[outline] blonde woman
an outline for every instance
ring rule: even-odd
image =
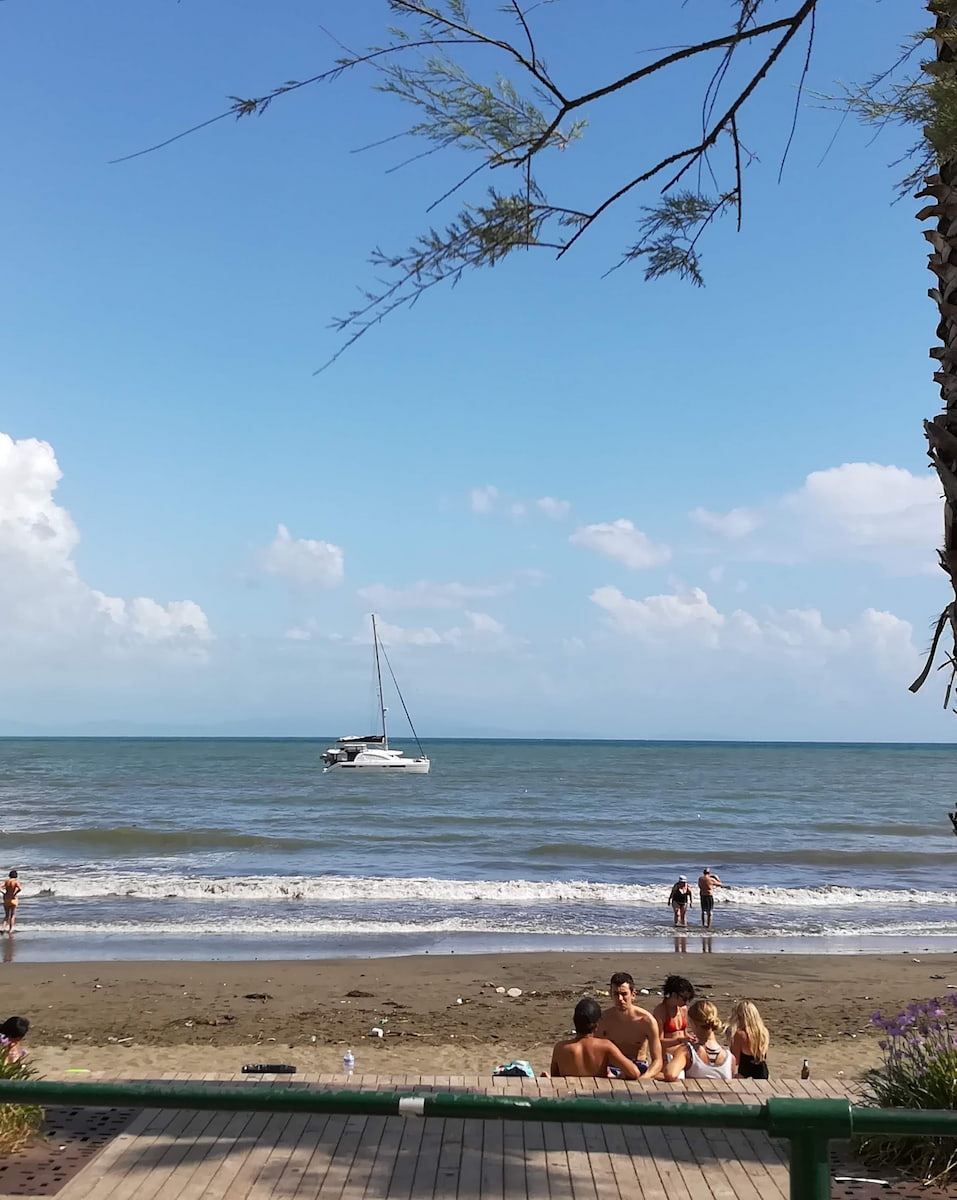
[[[730,1040],[731,1049],[738,1063],[736,1075],[743,1078],[769,1079],[769,1068],[766,1060],[770,1039],[768,1030],[755,1004],[747,1000],[739,1000],[734,1003],[726,1033]]]
[[[688,1020],[697,1042],[674,1048],[672,1059],[665,1065],[662,1078],[667,1081],[675,1081],[682,1077],[693,1079],[719,1079],[730,1080],[734,1075],[735,1061],[731,1052],[717,1041],[716,1034],[723,1024],[714,1004],[706,1000],[697,1000],[688,1008]]]

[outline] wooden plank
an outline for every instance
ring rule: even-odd
[[[346,1117],[334,1150],[329,1155],[328,1165],[320,1186],[314,1194],[324,1200],[328,1197],[332,1200],[342,1197],[345,1183],[363,1140],[370,1117],[354,1114]]]
[[[167,1179],[155,1194],[154,1200],[188,1200],[199,1195],[205,1186],[206,1181],[219,1157],[228,1151],[231,1144],[249,1121],[250,1113],[214,1112],[202,1133],[201,1140],[194,1138],[191,1148],[191,1165],[181,1164]],[[200,1151],[201,1144],[207,1148]]]
[[[460,1167],[456,1195],[458,1200],[481,1200],[482,1192],[482,1168],[484,1153],[484,1133],[485,1121],[474,1119],[464,1121]]]
[[[503,1192],[506,1197],[523,1197],[529,1194],[526,1169],[524,1127],[522,1123],[515,1121],[504,1121],[502,1135],[502,1176]]]
[[[585,1141],[583,1124],[571,1122],[562,1125],[569,1176],[574,1200],[601,1200],[593,1170],[593,1165]]]
[[[643,1133],[647,1146],[647,1151],[654,1165],[669,1200],[691,1200],[690,1194],[676,1162],[671,1148],[665,1136],[665,1128],[648,1126],[642,1131],[634,1129],[634,1133]],[[624,1127],[624,1131],[626,1143],[630,1148],[638,1143],[632,1137],[633,1127]]]
[[[113,1184],[108,1180],[121,1178],[138,1159],[142,1150],[153,1143],[163,1128],[171,1122],[175,1114],[174,1110],[147,1109],[142,1111],[127,1130],[122,1133],[108,1146],[98,1154],[91,1164],[83,1169],[58,1192],[58,1200],[79,1200],[94,1195],[107,1194],[105,1189],[111,1189]]]
[[[565,1143],[565,1128],[564,1124],[548,1122],[542,1125],[543,1141],[543,1154],[548,1180],[548,1193],[551,1200],[574,1200],[569,1161]]]
[[[488,1120],[483,1123],[483,1151],[480,1169],[479,1191],[482,1200],[505,1200],[506,1195],[504,1180],[504,1133],[506,1122],[499,1120]]]
[[[191,1141],[184,1141],[182,1150],[177,1148],[177,1143],[197,1116],[196,1111],[182,1110],[166,1110],[171,1116],[156,1136],[145,1141],[141,1139],[132,1149],[131,1156],[120,1173],[112,1174],[102,1179],[96,1191],[96,1200],[127,1200],[131,1197],[151,1195],[165,1183],[167,1176],[183,1157]]]
[[[400,1148],[405,1127],[410,1122],[398,1117],[381,1117],[373,1120],[382,1122],[375,1147],[374,1154],[370,1155],[368,1169],[362,1191],[355,1194],[377,1200],[386,1195]]]
[[[647,1194],[639,1184],[635,1161],[627,1146],[620,1126],[603,1126],[587,1124],[582,1126],[584,1146],[589,1157],[594,1185],[601,1200],[617,1200],[621,1197],[626,1197],[630,1200],[644,1200]]]
[[[310,1114],[287,1114],[289,1119],[279,1132],[259,1172],[251,1181],[245,1194],[231,1189],[230,1200],[245,1200],[245,1197],[270,1197],[277,1193],[277,1185],[296,1153],[310,1120]],[[294,1175],[294,1182],[298,1183],[298,1175]]]
[[[433,1195],[436,1200],[456,1200],[464,1135],[465,1120],[457,1118],[446,1119],[444,1131],[440,1141],[434,1178]],[[415,1189],[413,1195],[415,1200],[426,1197],[429,1193]]]
[[[400,1140],[392,1166],[392,1171],[384,1190],[377,1194],[371,1193],[378,1200],[383,1197],[405,1200],[412,1196],[412,1187],[421,1152],[422,1141],[427,1131],[426,1126],[442,1122],[414,1120],[403,1120],[400,1132]]]
[[[341,1196],[350,1200],[358,1200],[365,1195],[368,1182],[374,1168],[380,1145],[389,1121],[398,1119],[382,1116],[368,1116],[366,1120],[365,1129],[360,1143],[342,1185]]]

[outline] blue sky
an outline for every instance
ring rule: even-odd
[[[742,133],[758,159],[748,170],[743,233],[721,224],[704,245],[705,289],[670,280],[644,285],[638,267],[602,275],[635,236],[638,202],[624,201],[557,265],[548,253],[525,254],[391,317],[320,376],[313,373],[339,344],[327,325],[372,281],[368,250],[406,246],[430,219],[424,209],[473,163],[455,151],[391,171],[418,143],[352,152],[407,125],[409,115],[361,74],[285,97],[259,119],[221,122],[154,154],[109,164],[286,79],[312,75],[339,54],[323,26],[351,47],[383,41],[387,6],[211,0],[198,3],[49,0],[42,6],[2,5],[4,287],[0,289],[0,732],[129,729],[307,734],[354,731],[369,719],[368,611],[379,611],[416,721],[424,734],[950,740],[955,728],[936,691],[907,693],[945,593],[933,561],[940,520],[919,423],[939,407],[927,353],[936,325],[915,202],[891,203],[907,138],[891,131],[878,138],[807,99],[781,184],[776,181],[801,49],[750,113]],[[687,41],[714,7],[563,0],[533,13],[553,74],[585,88],[634,68],[643,49]],[[593,113],[584,139],[542,167],[556,195],[586,202],[623,179],[657,147],[682,143],[695,112],[692,90],[622,97]],[[924,23],[923,6],[877,3],[825,0],[808,91],[824,93],[887,66],[906,33]],[[497,21],[497,3],[474,3],[473,16]]]

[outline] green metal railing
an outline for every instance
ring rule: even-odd
[[[324,1091],[302,1086],[258,1086],[253,1082],[241,1086],[203,1085],[170,1086],[156,1083],[67,1083],[0,1080],[0,1103],[94,1107],[247,1111],[483,1119],[756,1130],[790,1141],[790,1200],[830,1200],[829,1142],[859,1135],[957,1136],[957,1112],[948,1110],[903,1110],[855,1106],[843,1099],[802,1099],[770,1097],[761,1104],[715,1104],[589,1097],[552,1098],[464,1093],[410,1093],[351,1090]]]

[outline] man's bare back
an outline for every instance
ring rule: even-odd
[[[550,1075],[554,1077],[592,1077],[607,1078],[609,1066],[618,1068],[623,1078],[635,1080],[641,1077],[638,1068],[610,1040],[590,1034],[560,1041],[554,1046],[551,1060]]]

